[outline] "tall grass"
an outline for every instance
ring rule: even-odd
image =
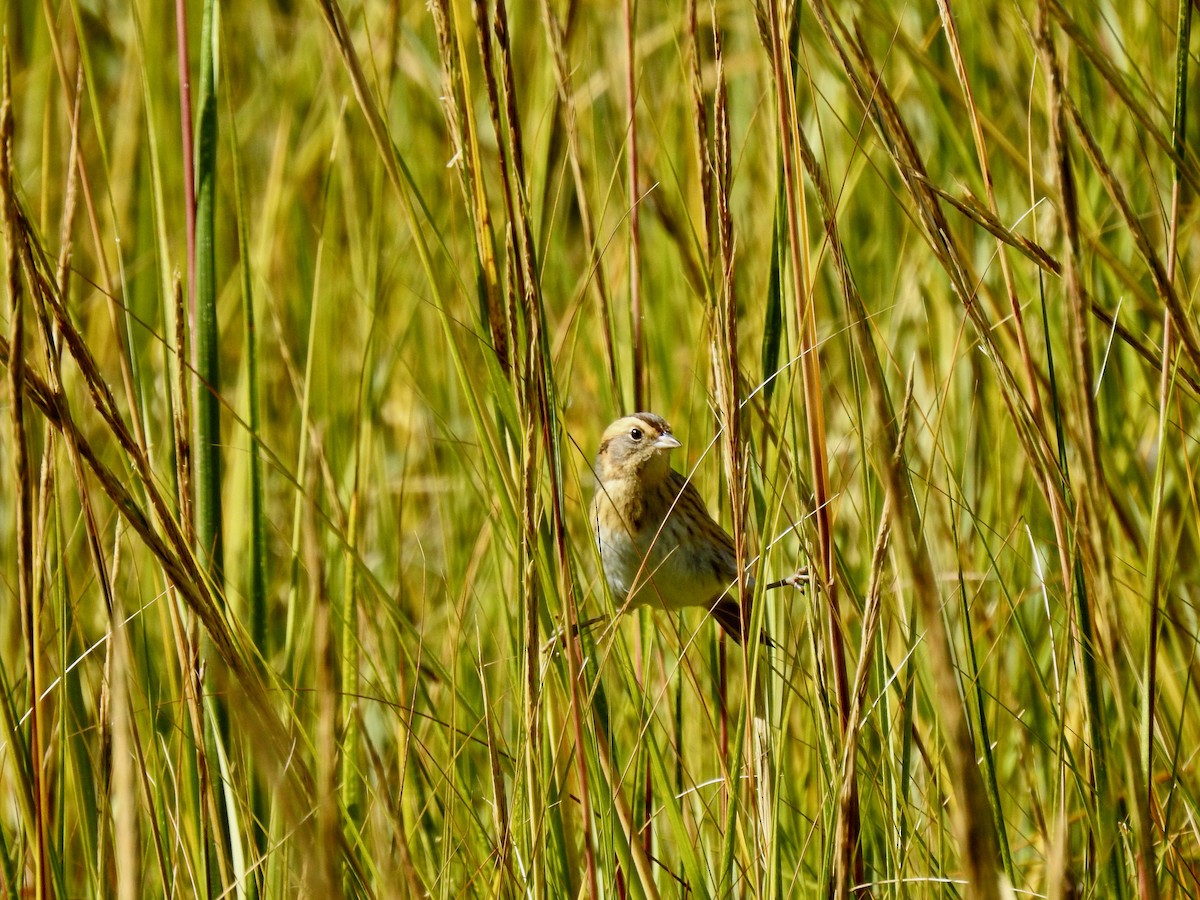
[[[0,896],[557,896],[1200,897],[1197,562],[1200,224],[1192,3],[1013,2],[625,4],[435,0],[429,3],[167,4],[138,0],[97,13],[86,3],[8,5],[0,128],[4,255],[0,464]],[[611,612],[586,514],[597,437],[612,417],[643,406],[667,416],[685,444],[677,458],[736,541],[748,629],[773,640],[731,645],[701,613],[629,612],[580,631],[582,621]],[[805,569],[807,590],[763,587]]]

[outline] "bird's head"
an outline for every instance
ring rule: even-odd
[[[641,412],[620,418],[607,427],[602,437],[595,467],[597,476],[602,483],[621,478],[638,477],[643,483],[652,484],[664,478],[670,470],[669,451],[682,446],[671,432],[671,426],[661,417],[653,413]]]

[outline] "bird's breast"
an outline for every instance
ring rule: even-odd
[[[634,498],[627,485],[609,484],[598,489],[595,505],[596,530],[604,573],[616,601],[634,606],[649,605],[670,609],[708,604],[728,588],[727,565],[713,556],[713,549],[705,544],[695,526],[678,507],[672,508],[676,496],[664,487],[659,497],[655,491]]]

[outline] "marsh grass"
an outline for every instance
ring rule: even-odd
[[[136,1],[99,11],[84,3],[7,4],[0,180],[5,256],[0,517],[0,882],[4,896],[559,896],[1200,897],[1196,459],[1198,218],[1193,3],[1030,2],[618,4],[433,0],[429,3],[169,4]],[[582,621],[611,613],[586,515],[597,435],[614,416],[637,407],[665,414],[685,444],[678,457],[736,542],[749,629],[775,641],[730,645],[703,615],[637,611],[577,632]],[[808,590],[762,590],[806,566]]]

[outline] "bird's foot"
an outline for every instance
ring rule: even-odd
[[[797,589],[803,591],[808,587],[812,580],[808,567],[802,567],[791,575],[775,582],[768,584],[765,590],[770,590],[789,586]]]

